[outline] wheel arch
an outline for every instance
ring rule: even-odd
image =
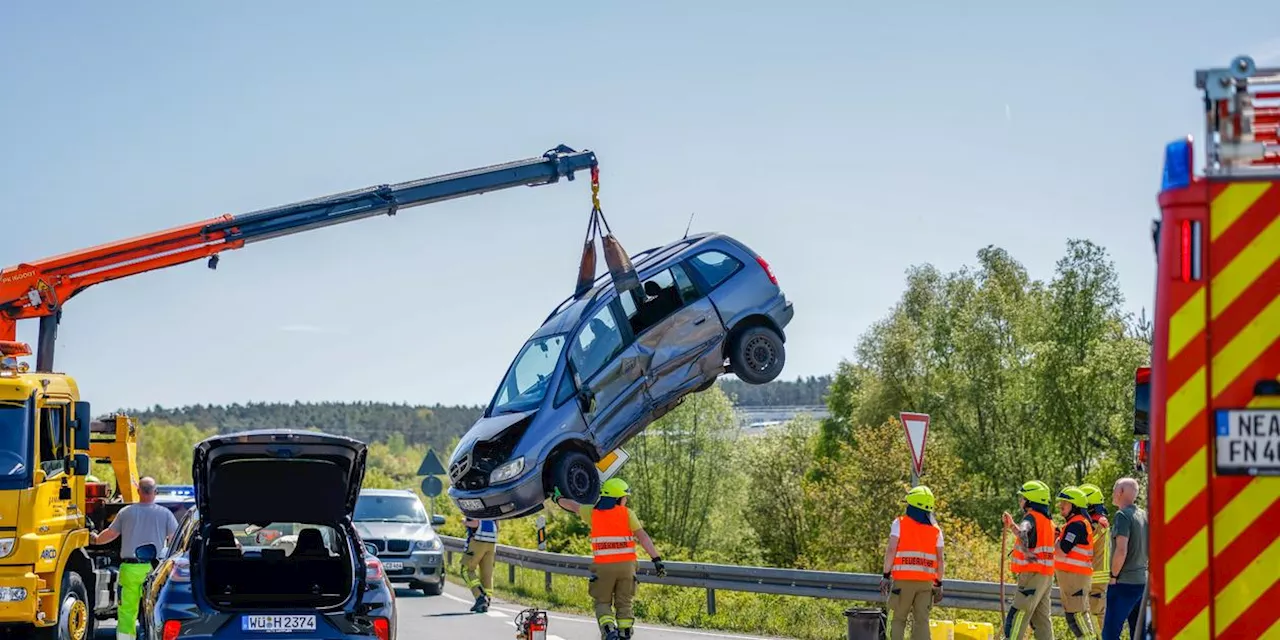
[[[771,317],[763,313],[753,313],[738,320],[730,327],[724,345],[725,354],[727,355],[732,346],[733,342],[741,332],[753,327],[766,327],[778,335],[780,340],[785,344],[786,336],[784,332]]]

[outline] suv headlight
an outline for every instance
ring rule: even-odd
[[[8,557],[12,552],[16,543],[16,538],[12,537],[8,537],[4,538],[0,538],[0,557]]]
[[[491,472],[490,479],[490,484],[497,484],[511,480],[519,476],[524,471],[524,457],[520,457],[501,465]]]
[[[430,538],[432,539],[418,540],[414,542],[414,551],[436,551],[441,550],[443,546],[441,540],[438,538]]]

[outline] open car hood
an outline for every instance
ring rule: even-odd
[[[213,524],[292,522],[321,524],[339,522],[351,516],[360,490],[365,469],[366,445],[354,439],[321,433],[291,430],[260,430],[216,436],[196,444],[193,457],[193,475],[197,505],[203,521]]]
[[[456,461],[458,454],[468,451],[475,442],[489,440],[499,435],[507,429],[536,413],[537,408],[529,411],[509,413],[486,418],[480,418],[473,425],[462,437],[455,451],[452,461]]]

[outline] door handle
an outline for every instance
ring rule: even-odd
[[[697,326],[702,324],[707,320],[707,316],[703,316],[693,322],[693,325]]]

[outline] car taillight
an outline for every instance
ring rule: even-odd
[[[770,266],[763,257],[757,256],[756,259],[758,263],[765,272],[773,285],[777,285],[778,281],[776,277],[773,273]]]
[[[367,572],[366,572],[368,580],[382,580],[384,576],[383,566],[379,560],[375,557],[368,557],[365,561]]]
[[[174,558],[168,579],[173,582],[190,582],[191,578],[191,570],[189,558],[184,554]]]
[[[373,619],[373,627],[376,635],[379,640],[390,640],[390,624],[387,618],[378,617]]]
[[[169,620],[164,623],[162,631],[162,636],[163,640],[175,640],[179,635],[181,628],[181,622],[176,620]]]

